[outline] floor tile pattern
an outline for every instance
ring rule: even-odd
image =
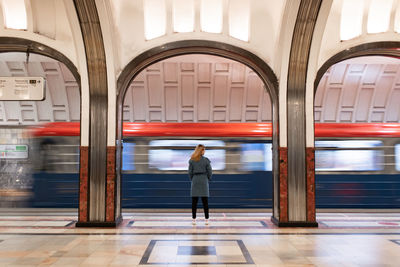
[[[8,220],[10,221],[1,220],[0,223],[0,227],[5,226],[19,227],[32,226],[36,227],[38,226],[43,227],[47,227],[51,226],[56,227],[64,227],[72,223],[70,222],[72,221],[52,221],[48,220],[48,221],[43,220],[39,221],[31,220]]]
[[[173,239],[171,240],[151,240],[139,264],[166,264],[188,264],[192,265],[201,264],[253,264],[254,262],[242,240],[213,239],[191,240],[186,239],[178,240]]]
[[[158,220],[140,220],[130,221],[128,224],[129,227],[136,227],[134,228],[143,227],[141,228],[148,227],[163,227],[182,228],[193,227],[192,220],[186,218],[186,220],[176,220],[172,221]],[[266,223],[262,221],[246,221],[240,220],[242,221],[228,220],[211,220],[211,225],[206,225],[204,220],[197,220],[195,227],[229,227],[233,228],[240,227],[268,227]]]
[[[385,226],[391,227],[395,227],[400,228],[400,221],[372,221],[328,221],[322,220],[319,222],[326,226],[331,227],[341,227],[339,228],[348,227],[387,227]]]
[[[395,243],[396,244],[400,245],[400,239],[398,240],[389,240]]]
[[[196,226],[191,225],[190,213],[170,213],[153,211],[153,213],[124,213],[124,222],[117,228],[75,228],[76,213],[50,214],[38,211],[18,215],[16,209],[9,215],[0,209],[0,266],[166,266],[170,267],[187,265],[203,267],[208,265],[225,267],[244,266],[264,267],[271,266],[338,266],[343,267],[374,266],[400,266],[400,212],[384,213],[317,213],[319,228],[277,228],[270,221],[271,213],[212,213],[210,225],[206,226],[204,220],[199,219]]]
[[[216,255],[216,250],[215,246],[178,246],[177,256],[178,255]]]

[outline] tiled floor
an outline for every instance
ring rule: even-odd
[[[124,214],[124,221],[117,229],[97,228],[74,228],[76,218],[73,213],[60,215],[52,214],[7,215],[4,211],[0,217],[0,266],[179,266],[280,266],[400,266],[400,214],[394,213],[379,214],[375,213],[322,213],[318,215],[319,228],[275,228],[270,221],[270,213],[212,213],[209,226],[200,218],[195,226],[191,225],[190,213],[160,213],[156,214],[140,213]]]

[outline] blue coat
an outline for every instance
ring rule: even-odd
[[[191,182],[191,197],[209,197],[209,182],[211,179],[212,173],[212,169],[210,164],[210,160],[207,158],[202,156],[199,161],[189,160],[189,167],[188,171]]]

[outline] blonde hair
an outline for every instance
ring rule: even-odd
[[[196,146],[195,150],[192,154],[191,156],[191,160],[198,161],[201,159],[202,153],[205,149],[205,146],[201,144],[200,144]]]

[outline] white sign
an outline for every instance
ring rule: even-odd
[[[28,146],[26,145],[0,145],[0,159],[27,159],[28,157]]]
[[[31,101],[33,100],[40,101],[45,99],[45,79],[42,77],[0,77],[0,101],[12,100],[15,101],[22,101],[27,100]]]

